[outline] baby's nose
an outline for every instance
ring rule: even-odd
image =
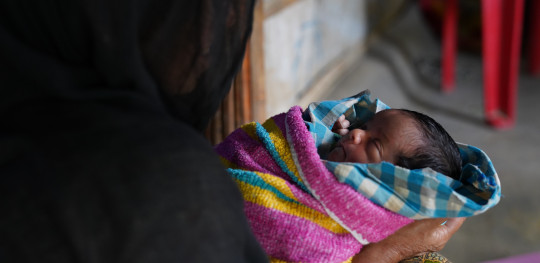
[[[365,131],[361,129],[355,129],[350,132],[350,137],[351,141],[355,144],[360,144],[363,140],[364,142],[365,138],[367,135],[366,131]]]

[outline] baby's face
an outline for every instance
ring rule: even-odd
[[[395,164],[401,155],[407,155],[421,144],[421,133],[414,122],[411,117],[400,111],[400,110],[383,110],[375,114],[374,117],[359,129],[352,130],[341,138],[336,147],[332,150],[328,156],[328,160],[332,161],[341,162],[372,163],[379,163],[383,161],[389,162]]]

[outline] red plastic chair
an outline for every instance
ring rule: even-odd
[[[512,127],[515,122],[516,111],[517,87],[523,19],[524,0],[482,0],[482,44],[484,75],[484,115],[488,124],[499,129]],[[447,0],[443,18],[442,43],[442,90],[447,93],[453,90],[455,82],[455,62],[457,41],[457,31],[458,5],[457,0]],[[531,62],[540,60],[538,53]],[[536,3],[538,9],[540,4]]]

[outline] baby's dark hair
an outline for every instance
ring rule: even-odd
[[[399,110],[413,119],[422,133],[421,140],[423,145],[415,150],[411,156],[400,156],[397,161],[396,165],[404,167],[408,169],[418,169],[428,167],[440,173],[448,176],[456,180],[460,180],[462,162],[458,146],[453,139],[440,124],[430,117],[424,114],[415,111],[404,109]]]

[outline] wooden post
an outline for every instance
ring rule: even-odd
[[[238,89],[235,89],[235,126],[238,127],[248,122],[251,122],[253,114],[252,113],[252,96],[251,92],[252,88],[251,81],[250,45],[248,44],[246,48],[246,51],[241,70],[238,76],[235,81],[235,85]]]
[[[252,114],[253,121],[257,121],[262,122],[268,117],[266,111],[266,92],[265,77],[264,54],[264,30],[263,25],[265,16],[262,1],[257,1],[254,12],[254,16],[253,29],[249,46],[249,56],[251,68],[251,86],[252,108],[253,116]]]

